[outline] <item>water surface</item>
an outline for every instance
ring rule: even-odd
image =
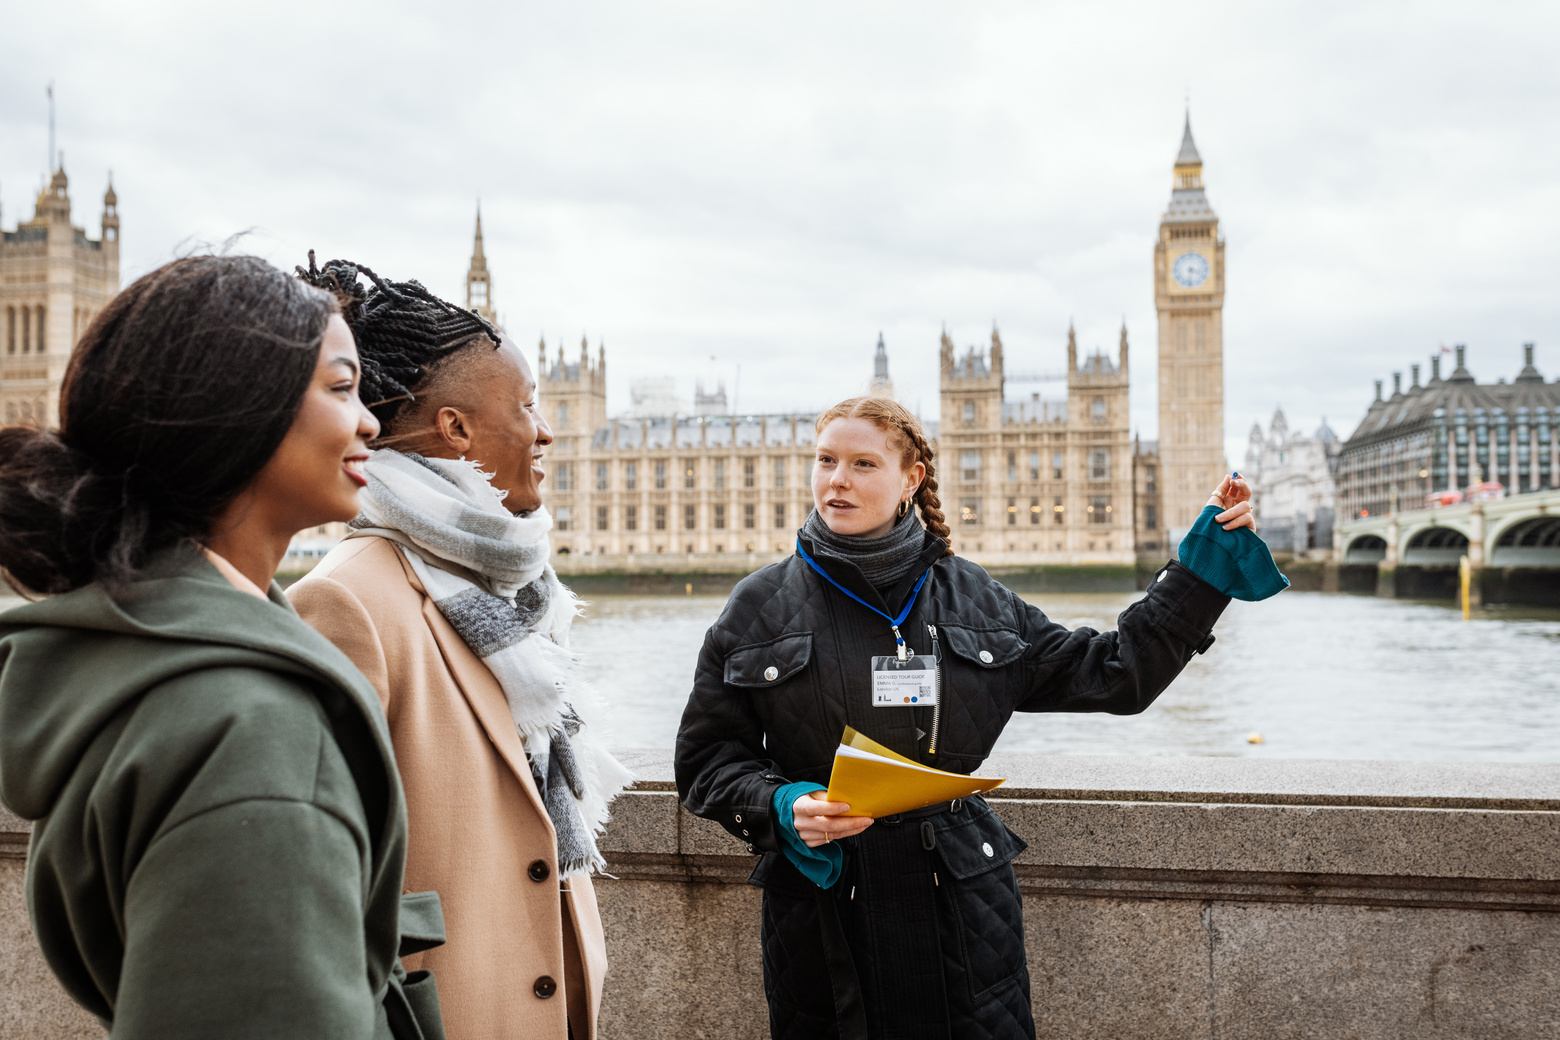
[[[1016,714],[995,749],[1005,753],[1253,756],[1299,758],[1560,762],[1560,610],[1486,607],[1465,623],[1453,605],[1289,591],[1261,604],[1232,603],[1214,630],[1218,640],[1206,655],[1199,656],[1147,712],[1137,716]],[[671,748],[705,632],[727,602],[720,596],[661,597],[595,595],[574,630],[574,645],[586,658],[588,672],[611,707],[614,736],[620,746]],[[1037,594],[1024,596],[1062,625],[1108,629],[1138,594]],[[21,601],[0,596],[0,610]]]
[[[1466,623],[1451,605],[1289,591],[1261,604],[1232,603],[1214,630],[1218,640],[1206,655],[1199,656],[1146,713],[1136,716],[1049,714],[1015,716],[997,746],[998,752],[1560,762],[1560,611],[1525,608],[1486,608]],[[624,746],[671,747],[705,631],[726,603],[724,597],[596,596],[575,628],[575,647],[586,655],[591,675],[613,706],[617,741]],[[1063,625],[1108,629],[1137,594],[1036,594],[1023,597]]]

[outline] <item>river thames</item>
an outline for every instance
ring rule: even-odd
[[[1232,602],[1215,629],[1217,641],[1206,655],[1198,656],[1149,710],[1139,716],[1015,714],[995,750],[1004,753],[1246,756],[1280,758],[1560,762],[1560,611],[1531,608],[1485,608],[1466,623],[1452,605],[1289,591],[1260,604]],[[621,746],[671,748],[704,632],[724,607],[725,597],[602,596],[590,597],[586,615],[574,627],[574,644],[612,710],[616,742]],[[1023,597],[1067,627],[1114,628],[1116,617],[1138,594],[1036,594]]]
[[[1142,716],[1015,714],[995,749],[998,753],[1249,756],[1273,758],[1560,762],[1560,611],[1517,607],[1486,607],[1465,623],[1453,605],[1288,591],[1262,604],[1231,603],[1215,629],[1216,640]],[[573,643],[607,704],[614,743],[624,747],[671,748],[705,631],[725,606],[725,596],[588,596],[586,613],[573,628]],[[1036,594],[1023,597],[1067,627],[1113,628],[1116,617],[1138,594]],[[0,610],[22,601],[0,596]]]

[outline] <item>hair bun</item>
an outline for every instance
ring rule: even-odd
[[[98,564],[94,533],[110,526],[117,516],[144,529],[146,511],[133,504],[125,475],[103,474],[83,453],[69,446],[55,432],[31,427],[13,426],[0,428],[0,544],[0,556],[8,583],[25,593],[54,594],[84,585],[94,579]]]

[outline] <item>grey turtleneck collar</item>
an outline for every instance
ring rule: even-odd
[[[913,508],[905,517],[899,518],[888,533],[874,538],[840,535],[830,530],[815,511],[810,512],[800,532],[829,555],[848,561],[857,567],[869,584],[881,591],[895,586],[915,566],[924,546],[925,530]]]

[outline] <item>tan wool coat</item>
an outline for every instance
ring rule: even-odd
[[[301,617],[340,648],[370,680],[383,703],[406,796],[409,821],[406,891],[438,891],[446,921],[448,944],[406,959],[406,969],[434,971],[449,1040],[566,1038],[571,1022],[576,1040],[596,1037],[595,1025],[606,964],[605,945],[593,887],[586,877],[557,878],[556,838],[531,772],[500,684],[439,612],[395,543],[378,537],[347,540],[288,592]]]

